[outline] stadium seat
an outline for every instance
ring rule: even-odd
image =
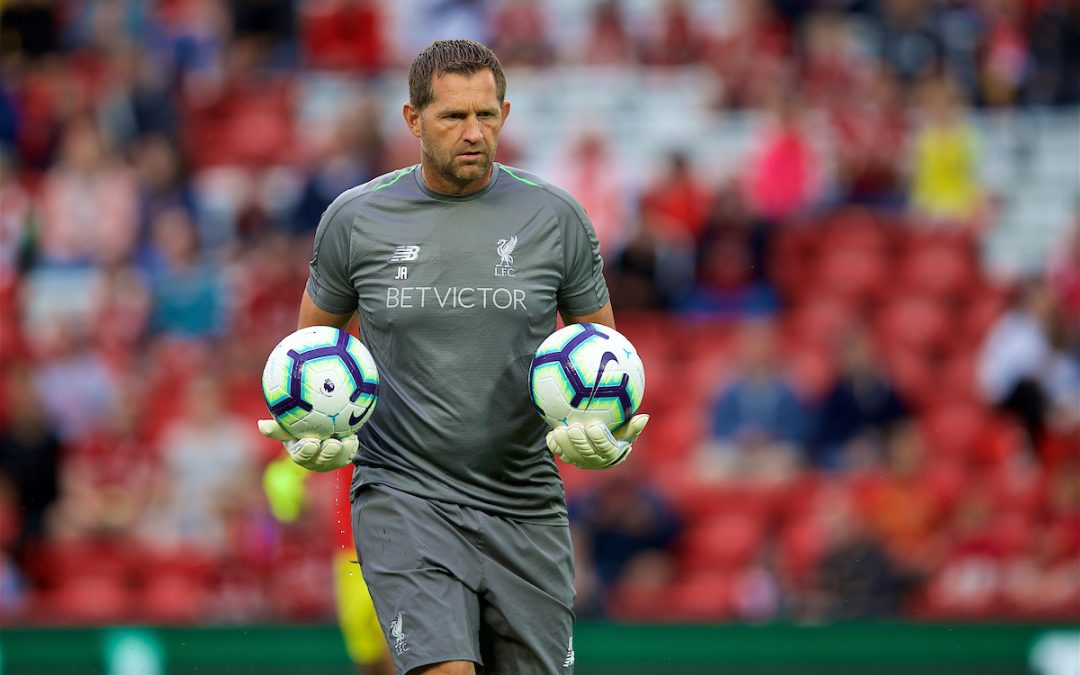
[[[136,600],[134,595],[121,578],[85,577],[68,579],[46,594],[43,603],[43,611],[40,618],[48,623],[59,622],[66,624],[104,624],[121,622],[131,620],[135,614]]]
[[[705,571],[686,578],[673,584],[667,589],[665,594],[668,613],[674,618],[684,621],[701,621],[705,622],[722,621],[731,618],[734,610],[732,594],[733,586],[733,578],[731,573],[711,571]]]
[[[787,583],[798,589],[809,588],[813,583],[818,563],[824,551],[826,534],[819,523],[812,517],[803,517],[791,521],[781,532],[777,542],[778,570]]]
[[[953,318],[942,304],[923,296],[905,296],[894,300],[878,313],[876,324],[876,334],[882,343],[915,349],[925,353],[934,349],[939,349],[947,344],[954,329]]]
[[[208,589],[186,576],[170,574],[154,576],[151,581],[138,592],[136,599],[140,620],[154,624],[188,624],[195,623],[205,616],[208,604]]]
[[[759,552],[765,537],[765,521],[759,517],[737,512],[728,512],[693,525],[685,536],[680,556],[682,568],[688,572],[713,571],[729,571],[743,567],[750,563]]]

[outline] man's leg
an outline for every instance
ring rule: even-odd
[[[355,497],[352,512],[358,559],[398,673],[421,673],[433,668],[432,673],[472,673],[472,662],[481,663],[479,643],[480,609],[477,593],[482,565],[473,543],[468,540],[454,522],[456,507],[438,504],[382,486],[365,486]]]

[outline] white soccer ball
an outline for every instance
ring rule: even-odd
[[[378,397],[379,377],[372,355],[362,343],[347,332],[329,326],[321,326],[301,329],[284,338],[269,355],[263,374],[262,385],[264,399],[270,412],[283,428],[297,438],[346,438],[353,435],[372,416]]]
[[[610,429],[622,426],[637,410],[643,397],[645,381],[643,365],[634,346],[617,331],[599,324],[583,323],[570,325],[557,331],[542,342],[533,359],[530,371],[530,388],[532,400],[542,418],[552,427],[579,423],[586,426],[600,421]]]

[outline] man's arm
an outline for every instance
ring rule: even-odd
[[[561,311],[561,315],[566,325],[582,323],[597,323],[616,330],[613,312],[610,300],[599,309],[594,312],[580,316],[570,316]]]
[[[355,312],[350,312],[343,314],[338,314],[325,311],[317,306],[306,289],[301,300],[297,330],[314,326],[330,326],[344,330],[348,325]]]

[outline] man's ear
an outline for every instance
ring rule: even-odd
[[[403,106],[402,112],[406,123],[411,133],[418,139],[421,137],[421,130],[420,121],[421,115],[420,111],[413,106],[411,102],[406,102]]]

